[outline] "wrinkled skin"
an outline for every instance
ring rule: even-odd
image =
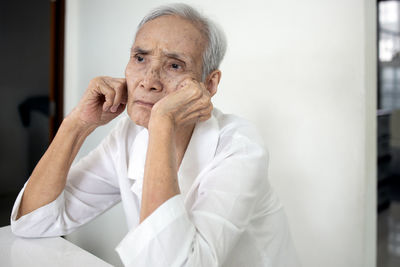
[[[136,38],[131,50],[131,55],[125,71],[125,79],[106,77],[97,77],[91,81],[85,94],[77,108],[80,119],[84,124],[97,126],[105,124],[119,115],[127,106],[127,111],[131,119],[137,124],[148,128],[151,118],[155,121],[161,119],[170,121],[175,129],[193,125],[198,121],[204,121],[210,117],[213,107],[210,99],[216,92],[220,77],[220,71],[215,71],[208,76],[205,83],[201,82],[202,66],[202,54],[207,41],[195,25],[181,18],[174,16],[162,16],[145,24],[137,34]]]

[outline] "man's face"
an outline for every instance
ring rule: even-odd
[[[136,36],[136,38],[131,50],[131,56],[125,72],[128,91],[128,96],[127,111],[131,119],[139,125],[147,127],[150,117],[152,106],[163,97],[176,90],[180,82],[186,78],[191,77],[199,81],[201,80],[202,68],[202,56],[206,42],[202,34],[193,24],[186,20],[176,16],[163,16],[145,23]]]

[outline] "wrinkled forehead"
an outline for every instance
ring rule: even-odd
[[[187,20],[178,16],[166,15],[147,22],[138,30],[132,49],[139,47],[142,49],[152,51],[157,49],[161,49],[165,51],[169,51],[184,55],[191,58],[196,61],[202,59],[202,55],[207,42],[203,33],[198,29],[200,28]]]

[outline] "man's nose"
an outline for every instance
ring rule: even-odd
[[[141,85],[144,89],[148,90],[157,91],[161,91],[163,88],[160,78],[160,67],[158,66],[152,66],[148,69],[147,69],[142,81]]]

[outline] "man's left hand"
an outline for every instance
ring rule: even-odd
[[[210,118],[213,107],[210,94],[203,83],[199,82],[192,78],[186,78],[177,86],[177,90],[164,97],[153,106],[149,123],[149,129],[153,126],[163,123],[167,123],[175,130],[187,126],[192,125],[199,121],[204,121]]]

